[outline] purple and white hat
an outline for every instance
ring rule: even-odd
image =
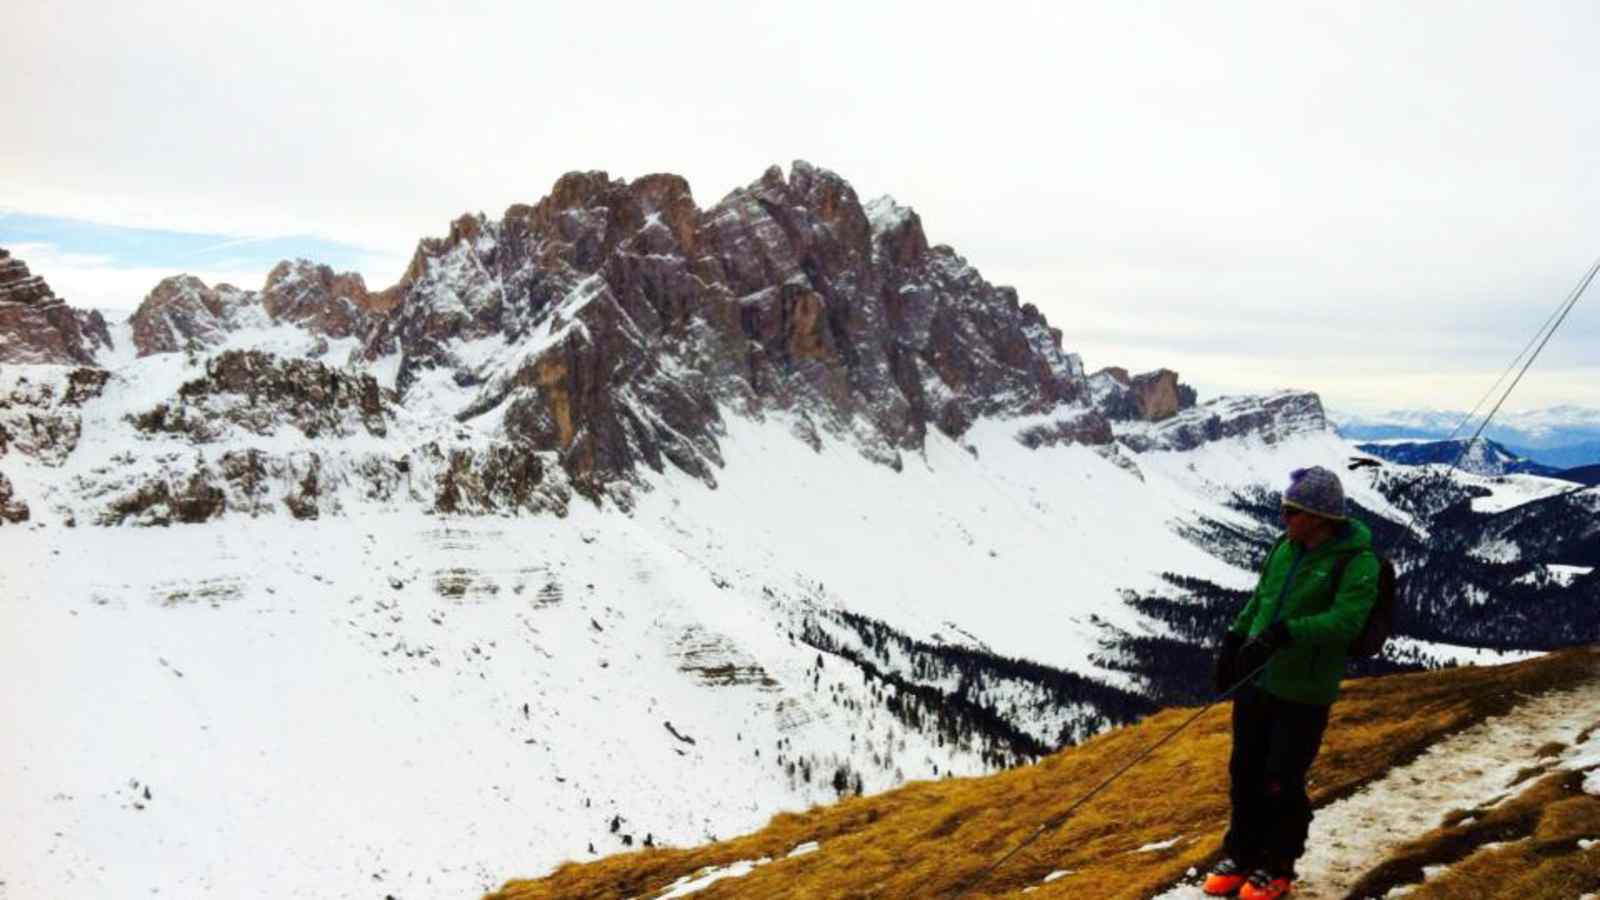
[[[1282,505],[1334,520],[1343,520],[1345,516],[1345,498],[1341,483],[1337,475],[1326,468],[1316,466],[1295,470],[1290,474],[1291,484],[1282,494]]]

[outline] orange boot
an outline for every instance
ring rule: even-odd
[[[1289,895],[1293,888],[1292,878],[1286,874],[1277,874],[1265,869],[1256,869],[1249,877],[1240,890],[1239,896],[1240,900],[1278,900]]]
[[[1233,896],[1246,882],[1246,874],[1242,867],[1231,858],[1224,858],[1212,868],[1203,885],[1203,892],[1209,896]]]

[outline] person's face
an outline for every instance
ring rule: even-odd
[[[1322,537],[1327,526],[1327,521],[1322,517],[1291,507],[1284,506],[1281,511],[1282,519],[1289,539],[1302,545],[1314,544]]]

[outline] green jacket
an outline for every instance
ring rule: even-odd
[[[1293,642],[1273,656],[1257,683],[1266,691],[1285,700],[1326,706],[1336,699],[1345,669],[1349,644],[1360,632],[1377,598],[1379,562],[1372,548],[1370,529],[1362,522],[1350,518],[1340,533],[1309,551],[1287,540],[1281,540],[1267,558],[1254,595],[1231,625],[1231,632],[1246,638],[1255,637],[1281,619],[1285,621]],[[1331,581],[1338,558],[1353,553],[1335,595]]]

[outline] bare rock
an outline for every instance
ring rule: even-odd
[[[180,351],[190,347],[202,348],[220,345],[258,305],[255,295],[224,284],[212,289],[198,278],[186,274],[164,278],[145,298],[131,317],[132,339],[139,356]]]
[[[275,321],[297,324],[311,332],[335,339],[365,335],[381,317],[395,305],[397,298],[393,293],[369,293],[360,274],[336,273],[327,265],[317,265],[305,260],[282,261],[272,269],[261,292],[263,310]]]
[[[436,445],[428,449],[446,460],[437,482],[432,511],[449,514],[484,514],[502,512],[536,512],[551,511],[564,516],[571,496],[565,489],[547,482],[544,463],[538,454],[525,446],[496,443],[484,448],[454,448],[445,456]]]
[[[0,248],[0,363],[17,364],[96,365],[95,351],[99,345],[109,346],[112,339],[100,314],[76,311],[55,295],[42,278],[31,274],[23,261],[11,256],[8,250]]]
[[[9,523],[18,524],[28,521],[30,517],[30,510],[27,504],[15,496],[13,486],[3,473],[0,473],[0,524]]]
[[[500,221],[466,215],[452,224],[447,237],[422,241],[397,291],[399,303],[375,328],[363,354],[370,360],[400,354],[397,388],[403,399],[425,370],[447,368],[456,384],[478,389],[458,417],[466,419],[501,410],[508,436],[540,452],[555,452],[577,490],[598,496],[636,478],[639,470],[673,466],[715,485],[723,409],[754,415],[781,410],[805,421],[809,441],[838,440],[891,467],[923,446],[930,425],[955,438],[982,416],[1040,414],[1088,399],[1081,361],[1061,349],[1061,333],[1008,288],[992,286],[948,247],[930,247],[917,214],[885,200],[864,207],[847,181],[801,160],[786,174],[776,166],[708,209],[698,210],[683,178],[656,174],[625,183],[600,172],[568,173],[539,204],[511,207]],[[462,347],[496,339],[518,348],[523,356],[509,367],[489,368]]]
[[[207,360],[204,377],[183,384],[174,398],[132,418],[139,431],[183,434],[200,443],[213,440],[231,426],[259,435],[271,435],[284,426],[296,428],[309,438],[348,436],[361,430],[378,437],[386,434],[389,414],[381,390],[372,375],[341,372],[312,360],[297,359],[285,360],[261,351],[227,351]]]
[[[1017,435],[1018,441],[1030,449],[1038,449],[1042,447],[1068,445],[1107,446],[1112,444],[1114,436],[1110,422],[1096,410],[1090,409],[1065,415],[1049,423],[1028,427]]]
[[[15,452],[29,456],[47,465],[59,465],[76,450],[82,435],[81,407],[101,393],[111,375],[103,369],[79,368],[64,372],[58,370],[28,371],[0,386],[0,456]]]
[[[1161,450],[1189,451],[1210,442],[1231,438],[1249,437],[1270,445],[1295,435],[1323,431],[1329,427],[1318,394],[1302,391],[1281,391],[1264,397],[1225,397],[1199,405],[1162,421],[1118,428],[1117,439],[1134,451]]]
[[[1181,383],[1176,372],[1165,368],[1132,376],[1122,367],[1107,367],[1095,373],[1089,380],[1091,394],[1097,407],[1111,420],[1122,422],[1134,421],[1159,422],[1193,406],[1196,398],[1193,389]]]

